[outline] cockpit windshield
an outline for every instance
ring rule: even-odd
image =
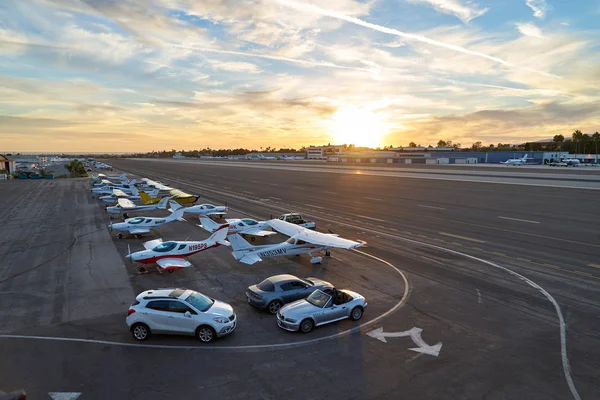
[[[144,220],[144,218],[136,217],[138,218],[134,218],[128,221],[128,223],[133,224],[138,224],[143,222]]]
[[[152,249],[153,251],[158,252],[167,252],[173,250],[177,245],[177,243],[175,242],[166,242],[159,245]]]
[[[309,303],[317,307],[321,308],[325,307],[325,306],[331,298],[331,296],[325,293],[320,290],[316,290],[306,299]]]
[[[250,219],[242,219],[242,222],[247,225],[250,226],[259,224],[258,223],[258,222],[254,220]]]
[[[216,208],[212,205],[208,204],[203,204],[202,203],[201,208],[206,209],[213,209]]]
[[[293,244],[297,243],[296,242],[296,238],[295,240],[293,237],[290,237],[287,241],[286,239],[286,243]]]

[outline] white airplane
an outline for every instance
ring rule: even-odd
[[[504,162],[500,162],[501,164],[510,165],[519,165],[526,164],[528,159],[528,155],[526,153],[525,156],[521,158],[515,159],[509,159]]]
[[[278,234],[271,230],[268,221],[258,221],[246,218],[244,219],[226,219],[226,221],[229,225],[228,234],[230,235],[237,234],[250,236],[250,241],[255,241],[255,236],[263,237]],[[197,225],[207,231],[212,233],[219,229],[222,225],[218,224],[211,219],[201,215],[200,220],[201,225]]]
[[[324,234],[311,230],[280,220],[275,219],[268,221],[269,226],[279,232],[290,237],[287,241],[278,244],[270,245],[253,246],[237,234],[227,237],[233,248],[233,255],[237,260],[246,264],[253,264],[265,258],[280,256],[307,254],[311,257],[310,261],[313,265],[322,262],[322,257],[312,255],[316,252],[325,251],[325,256],[329,255],[328,248],[339,248],[350,249],[362,246],[366,242],[357,242],[341,238],[334,234]]]
[[[185,213],[196,214],[203,216],[217,216],[221,217],[227,213],[228,207],[226,206],[215,206],[211,204],[202,204],[189,207],[185,207],[184,211]]]
[[[114,189],[119,189],[127,194],[134,195],[134,189],[137,193],[137,190],[134,185],[136,180],[133,180],[130,184],[108,185],[101,186],[99,187],[95,187],[91,189],[92,194],[99,195],[108,195],[112,194]]]
[[[226,246],[230,245],[226,238],[228,225],[224,225],[207,239],[202,241],[173,241],[163,242],[162,239],[156,239],[144,243],[145,250],[132,253],[128,245],[129,254],[126,256],[132,261],[136,261],[142,264],[151,264],[156,263],[160,267],[159,271],[162,273],[161,269],[171,272],[177,269],[184,268],[192,266],[192,264],[184,258],[192,255],[221,245]],[[147,271],[142,265],[138,270],[143,273]]]
[[[578,159],[563,159],[562,162],[566,163],[568,167],[569,166],[571,165],[574,166],[578,165],[580,164],[580,160]]]
[[[117,238],[121,239],[123,236],[121,232],[127,232],[132,235],[135,235],[139,240],[144,233],[149,233],[153,228],[176,221],[186,221],[183,217],[183,207],[180,206],[177,210],[173,211],[167,218],[145,217],[139,217],[126,219],[124,222],[114,224],[112,223],[108,226],[111,232],[114,230],[121,231],[117,234]]]
[[[129,195],[120,189],[114,189],[112,194],[99,197],[99,199],[108,204],[116,204],[119,198],[126,198],[132,201],[141,201],[142,199],[137,189],[132,187],[132,193],[133,194]],[[156,188],[154,191],[149,193],[148,196],[154,197],[158,195],[158,191]]]
[[[111,181],[116,181],[129,182],[129,180],[127,177],[127,173],[123,173],[120,175],[113,175],[105,176],[105,179],[107,179]],[[103,175],[105,174],[101,174],[99,175]]]
[[[131,200],[124,198],[119,198],[116,206],[110,206],[106,207],[106,211],[110,214],[118,214],[123,213],[124,218],[129,218],[128,215],[129,212],[133,212],[150,210],[159,209],[165,209],[168,201],[168,197],[164,197],[156,204],[142,205],[138,205],[134,204]],[[111,215],[110,220],[115,218]]]

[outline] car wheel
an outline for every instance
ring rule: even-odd
[[[196,331],[196,338],[202,342],[207,343],[209,343],[213,341],[216,337],[216,333],[214,329],[209,326],[205,325],[198,327]]]
[[[354,321],[357,321],[361,319],[363,314],[363,310],[362,307],[358,306],[352,310],[350,315],[350,319]]]
[[[137,323],[132,326],[131,331],[134,338],[139,341],[143,341],[147,340],[150,336],[151,334],[150,330],[148,326],[142,323]]]
[[[268,309],[271,314],[277,314],[277,312],[281,309],[282,305],[282,302],[278,300],[272,300],[268,305]]]
[[[313,321],[310,319],[306,319],[302,321],[300,325],[300,331],[303,333],[308,333],[313,330],[314,325]]]

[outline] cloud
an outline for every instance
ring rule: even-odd
[[[459,0],[410,0],[414,3],[423,3],[431,6],[440,12],[448,14],[454,15],[466,23],[473,19],[481,16],[487,12],[488,8],[479,9],[476,5],[468,4],[464,4]]]
[[[541,30],[537,26],[532,23],[522,23],[516,22],[515,25],[518,31],[525,36],[533,37],[544,40],[544,37]]]
[[[473,56],[487,59],[508,67],[516,69],[521,69],[538,74],[555,77],[554,75],[541,71],[529,68],[525,68],[511,63],[501,58],[490,55],[482,52],[470,50],[460,46],[436,40],[420,35],[407,33],[391,28],[371,23],[357,18],[348,16],[331,10],[327,10],[307,3],[301,3],[291,0],[278,0],[279,3],[298,10],[306,12],[313,13],[341,20],[384,33],[418,41]]]
[[[534,11],[533,16],[537,18],[544,18],[548,9],[548,4],[547,6],[546,0],[526,0],[526,5]]]
[[[260,68],[256,65],[251,63],[245,62],[224,62],[213,60],[211,62],[214,68],[234,72],[259,73],[261,72]]]

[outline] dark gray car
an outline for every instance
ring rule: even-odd
[[[283,305],[301,299],[308,297],[314,291],[334,288],[331,283],[316,278],[310,277],[302,279],[292,275],[286,274],[270,276],[259,284],[248,287],[246,294],[248,303],[260,309],[266,309],[272,314],[276,314]]]

